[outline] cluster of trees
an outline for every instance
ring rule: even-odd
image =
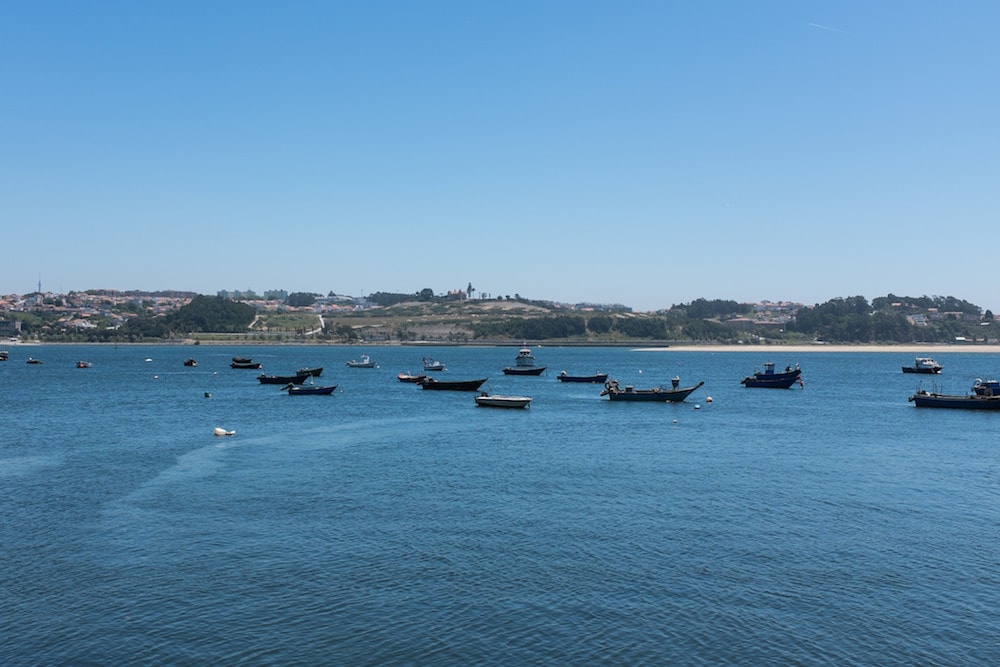
[[[218,333],[240,333],[245,332],[254,319],[256,313],[253,307],[243,303],[216,296],[197,295],[187,304],[173,312],[161,317],[154,317],[147,315],[132,318],[116,332],[120,336],[135,339],[168,337],[172,335],[207,332]]]
[[[613,340],[622,339],[649,340],[710,340],[728,342],[735,340],[738,333],[725,325],[714,321],[690,318],[681,312],[650,316],[594,314],[587,317],[580,315],[559,315],[525,318],[520,317],[476,322],[471,325],[475,339],[526,339],[537,340],[585,338]]]

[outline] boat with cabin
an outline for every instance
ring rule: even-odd
[[[976,379],[969,393],[962,395],[950,395],[927,391],[921,388],[908,398],[908,402],[913,402],[916,407],[941,408],[976,410],[1000,410],[1000,381]]]
[[[377,363],[367,355],[361,355],[360,360],[351,360],[346,363],[347,367],[354,368],[375,368]]]
[[[783,372],[775,372],[774,362],[768,362],[764,364],[764,371],[757,371],[751,376],[746,377],[739,382],[748,388],[754,387],[759,388],[776,388],[787,389],[797,382],[801,386],[805,386],[801,379],[801,371],[799,365],[791,366],[787,366]]]
[[[693,392],[705,384],[703,380],[695,385],[681,388],[678,376],[671,379],[671,388],[661,386],[650,389],[636,389],[630,385],[621,388],[617,380],[611,380],[605,383],[605,387],[600,396],[607,395],[611,401],[682,402]]]
[[[530,348],[525,346],[520,349],[515,359],[515,365],[512,367],[507,367],[502,370],[505,375],[515,375],[538,376],[542,374],[547,366],[535,366],[535,359],[531,352]]]
[[[902,373],[929,374],[939,374],[943,367],[930,357],[916,357],[912,366],[902,366]]]
[[[435,360],[430,357],[424,357],[422,361],[423,361],[423,371],[428,372],[444,371],[445,367],[443,363],[439,361]]]

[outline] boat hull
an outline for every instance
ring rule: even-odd
[[[800,381],[801,371],[797,369],[793,371],[780,373],[756,373],[752,376],[745,377],[741,382],[746,388],[771,388],[788,389],[794,384]]]
[[[476,405],[480,407],[487,407],[521,409],[530,407],[531,397],[515,396],[487,395],[475,396]]]
[[[290,385],[285,388],[289,396],[290,395],[331,395],[337,387],[337,385],[323,386],[300,386]]]
[[[919,392],[909,397],[909,401],[914,403],[915,407],[975,410],[1000,410],[1000,396],[947,395],[936,394],[932,393]]]
[[[692,393],[703,385],[703,381],[693,386],[675,389],[669,389],[659,388],[638,390],[628,387],[621,389],[606,386],[601,395],[607,395],[611,401],[652,402],[682,402]]]
[[[301,385],[310,376],[308,375],[282,376],[266,375],[261,375],[257,378],[261,384],[286,384]]]
[[[258,370],[262,368],[262,364],[259,362],[253,363],[233,362],[230,364],[230,368],[237,369]]]
[[[314,377],[318,377],[322,374],[323,368],[319,367],[317,368],[306,368],[298,369],[297,374],[302,375],[306,375]]]
[[[599,374],[588,376],[572,376],[561,374],[556,377],[560,382],[579,383],[602,383],[607,382],[608,374]]]
[[[941,367],[932,367],[928,368],[924,367],[912,367],[902,366],[902,373],[925,374],[939,374],[942,369]]]
[[[425,390],[440,390],[463,391],[477,391],[481,385],[485,383],[488,378],[463,381],[439,381],[432,378],[426,378],[418,384]]]
[[[503,373],[506,375],[540,376],[547,367],[545,366],[540,367],[507,367],[503,369]]]

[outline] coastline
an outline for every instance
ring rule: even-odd
[[[644,351],[755,352],[767,352],[773,354],[818,352],[827,353],[891,353],[924,356],[945,353],[971,353],[1000,354],[1000,345],[992,344],[976,344],[954,345],[939,344],[853,345],[713,345],[687,345],[679,344],[664,348],[638,348]]]

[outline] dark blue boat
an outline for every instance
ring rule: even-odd
[[[303,384],[306,379],[312,376],[304,374],[291,376],[266,375],[262,374],[257,377],[257,378],[261,384],[288,384],[299,385]]]
[[[928,392],[922,389],[918,390],[915,394],[909,397],[908,401],[914,403],[916,407],[942,408],[976,410],[1000,410],[1000,381],[994,380],[981,381],[977,378],[969,394],[961,395],[951,395]]]
[[[560,382],[581,383],[603,383],[607,381],[608,375],[607,373],[602,373],[586,376],[572,376],[567,374],[566,371],[561,371],[557,378]]]
[[[797,364],[794,368],[787,366],[783,372],[775,372],[773,362],[768,362],[764,364],[764,371],[757,371],[751,376],[745,377],[740,383],[748,388],[752,387],[763,388],[776,388],[787,389],[797,382],[802,386],[801,375],[801,370]]]

